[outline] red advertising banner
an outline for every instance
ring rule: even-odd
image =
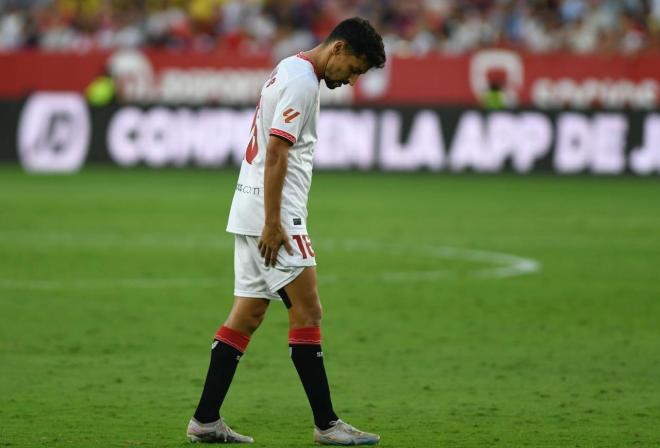
[[[580,56],[572,54],[522,54],[502,49],[492,49],[459,56],[392,57],[383,70],[372,70],[359,81],[357,88],[323,89],[322,100],[327,104],[350,105],[452,105],[473,106],[481,104],[489,93],[496,92],[503,107],[568,108],[656,109],[660,103],[660,55],[642,55],[631,57],[600,55]],[[120,102],[135,103],[249,105],[256,101],[259,89],[274,66],[268,55],[249,56],[238,54],[189,54],[127,50],[111,53],[88,53],[84,54],[27,52],[0,54],[0,99],[21,99],[36,91],[83,91],[98,76],[108,73],[114,78]]]

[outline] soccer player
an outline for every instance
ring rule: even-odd
[[[280,300],[287,306],[290,324],[289,339],[291,357],[311,406],[315,424],[313,440],[322,444],[347,445],[377,444],[380,436],[359,430],[341,420],[334,411],[323,361],[320,326],[322,310],[318,294],[315,256],[306,226],[308,193],[311,185],[314,146],[317,140],[316,128],[319,112],[320,80],[333,89],[349,83],[352,87],[361,75],[373,67],[383,68],[386,59],[382,39],[366,19],[352,18],[341,22],[321,44],[311,50],[286,58],[279,63],[263,86],[252,124],[250,139],[242,165],[230,212],[227,231],[235,235],[234,267],[235,273],[234,305],[227,319],[215,335],[208,372],[200,401],[187,429],[188,438],[195,442],[252,443],[253,439],[235,432],[220,418],[220,409],[240,360],[253,334],[261,323],[271,301]]]

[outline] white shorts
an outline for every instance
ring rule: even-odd
[[[234,266],[235,278],[234,295],[240,297],[265,298],[275,300],[282,300],[276,292],[290,283],[299,276],[305,267],[316,266],[315,255],[307,235],[289,235],[293,255],[289,255],[284,247],[280,247],[277,257],[275,266],[265,266],[264,260],[260,253],[258,246],[259,237],[235,234]]]

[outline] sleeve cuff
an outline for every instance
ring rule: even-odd
[[[274,135],[285,139],[294,144],[296,143],[296,138],[292,135],[284,131],[278,129],[272,128],[271,128],[269,132],[270,135]]]

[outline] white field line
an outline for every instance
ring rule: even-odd
[[[535,273],[541,269],[541,264],[536,260],[506,253],[429,244],[412,243],[408,244],[383,242],[371,240],[318,241],[314,246],[323,251],[342,252],[350,254],[369,252],[375,254],[414,254],[429,261],[429,270],[380,272],[369,275],[327,273],[320,276],[320,283],[333,283],[358,278],[393,283],[433,282],[457,275],[453,271],[445,269],[433,269],[433,260],[460,260],[487,264],[488,266],[474,268],[463,275],[480,278],[503,278]],[[214,237],[201,236],[143,234],[138,237],[108,234],[101,235],[54,233],[11,232],[0,234],[0,242],[12,245],[35,247],[45,246],[106,249],[117,250],[123,247],[145,247],[189,250],[206,249],[228,249],[233,246],[232,237],[222,234]],[[216,277],[179,277],[169,278],[147,277],[122,277],[70,280],[49,280],[37,279],[21,280],[0,278],[0,289],[40,290],[118,288],[138,289],[142,288],[215,287],[233,283],[231,278]]]
[[[502,278],[535,273],[541,270],[541,264],[536,260],[506,253],[462,248],[431,244],[410,244],[379,242],[364,240],[349,240],[338,242],[328,242],[329,247],[339,247],[348,252],[359,252],[368,251],[377,253],[404,254],[414,253],[429,259],[435,259],[462,260],[490,264],[485,268],[477,268],[470,271],[469,276],[485,278]],[[389,277],[388,280],[400,279],[402,281],[413,281],[434,280],[451,275],[451,271],[444,270],[403,271],[401,272],[381,273],[381,277]]]

